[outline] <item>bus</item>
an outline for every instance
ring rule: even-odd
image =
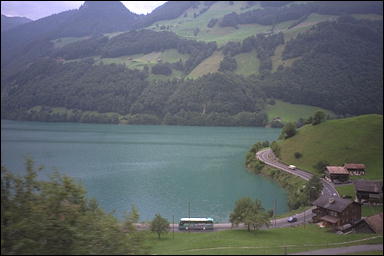
[[[213,218],[181,218],[179,224],[179,230],[213,230]]]

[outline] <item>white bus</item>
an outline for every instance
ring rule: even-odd
[[[213,230],[213,219],[211,218],[181,218],[179,224],[179,230]]]

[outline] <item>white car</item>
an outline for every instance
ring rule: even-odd
[[[296,166],[294,165],[289,165],[288,168],[294,170],[296,169]]]
[[[290,223],[296,222],[297,220],[297,218],[293,216],[290,217],[286,220]]]

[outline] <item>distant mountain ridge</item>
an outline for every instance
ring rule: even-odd
[[[9,30],[18,26],[32,21],[33,20],[23,17],[9,17],[2,14],[1,17],[1,32],[4,32]]]
[[[18,55],[22,56],[26,46],[34,42],[42,40],[50,40],[62,37],[78,37],[99,34],[115,32],[141,28],[159,20],[170,19],[177,17],[186,9],[193,5],[194,2],[177,1],[173,2],[168,2],[156,9],[148,15],[138,15],[128,10],[121,2],[115,1],[85,1],[83,5],[78,9],[66,11],[43,18],[18,27],[11,31],[7,31],[7,34],[1,38],[2,48],[2,62],[7,63]]]

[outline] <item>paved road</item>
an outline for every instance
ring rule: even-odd
[[[304,212],[293,215],[298,219],[297,222],[291,223],[287,222],[289,217],[280,218],[275,220],[271,220],[270,226],[268,227],[265,226],[260,229],[277,228],[279,228],[291,226],[301,225],[301,224],[310,222],[314,214],[312,212],[313,207]],[[236,227],[234,225],[233,227],[231,223],[215,223],[214,226],[214,230],[212,231],[217,231],[235,229],[247,229],[247,226],[240,224],[240,225]],[[138,230],[148,230],[149,228],[149,224],[136,223],[135,225]],[[178,224],[174,224],[174,228],[172,223],[171,225],[170,223],[170,230],[168,231],[172,232],[173,228],[175,232],[180,232],[178,229]],[[192,231],[195,232],[201,232],[199,231]],[[180,231],[183,232],[187,232],[185,231]],[[203,231],[206,232],[208,231]]]
[[[256,153],[256,156],[258,159],[266,164],[299,177],[305,180],[309,180],[313,175],[305,171],[301,170],[297,168],[294,170],[290,169],[287,165],[282,163],[276,158],[274,154],[270,148],[267,148]],[[322,195],[326,195],[324,196],[329,197],[339,196],[338,192],[337,191],[333,185],[324,179],[322,179],[323,187]]]
[[[323,249],[319,250],[309,251],[291,254],[289,255],[334,255],[339,254],[354,253],[358,252],[379,251],[383,251],[383,244],[376,244],[372,245],[361,245],[345,247],[335,248]]]

